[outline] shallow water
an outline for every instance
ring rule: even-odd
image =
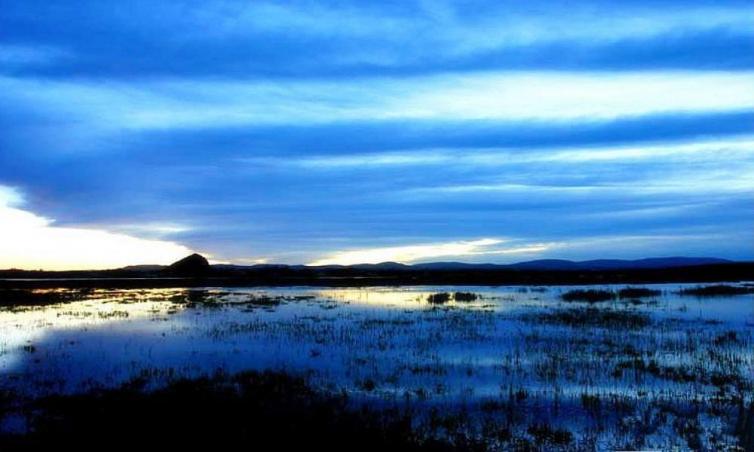
[[[36,307],[3,308],[0,312],[0,388],[18,401],[55,393],[70,393],[117,385],[135,378],[146,378],[154,386],[182,377],[271,369],[306,375],[313,385],[327,391],[346,391],[353,399],[376,405],[409,406],[424,412],[440,407],[447,416],[462,414],[470,429],[481,428],[481,419],[504,418],[512,426],[543,422],[570,429],[600,449],[629,444],[650,447],[688,447],[692,439],[708,449],[734,444],[737,409],[751,402],[754,374],[754,297],[747,295],[699,298],[677,293],[687,285],[643,285],[659,291],[660,295],[639,300],[616,300],[598,303],[564,302],[560,295],[577,287],[382,287],[351,289],[337,288],[243,288],[95,290],[80,301]],[[440,305],[428,303],[430,293],[472,292],[479,297],[471,302],[450,301]],[[691,408],[701,432],[690,440],[679,430],[678,421]],[[24,428],[13,412],[0,425],[2,429]],[[617,290],[625,286],[605,285],[590,289]]]

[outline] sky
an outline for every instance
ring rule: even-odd
[[[750,0],[504,1],[204,1],[0,0],[0,268],[82,269],[169,263],[194,251],[226,263],[348,264],[389,261],[405,262],[450,261],[505,263],[544,258],[583,259],[670,256],[712,256],[740,260],[754,260],[754,7]]]

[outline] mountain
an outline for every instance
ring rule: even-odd
[[[432,270],[488,270],[505,269],[528,270],[550,270],[555,271],[578,270],[605,270],[666,268],[702,265],[731,263],[732,261],[716,258],[673,257],[665,258],[648,258],[636,260],[605,259],[599,260],[575,261],[556,259],[547,259],[527,261],[511,264],[478,264],[455,262],[439,262],[415,264],[409,267],[413,269]]]
[[[732,261],[716,258],[677,257],[666,257],[664,258],[647,258],[635,260],[623,260],[613,259],[593,260],[578,262],[573,262],[575,269],[584,270],[635,269],[669,268],[702,265],[731,263]]]
[[[607,259],[583,261],[548,259],[523,262],[508,265],[453,262],[432,262],[409,265],[393,262],[386,262],[375,264],[313,266],[260,264],[248,266],[222,264],[212,265],[201,255],[194,254],[167,266],[142,265],[109,270],[47,271],[6,270],[0,271],[0,288],[91,287],[179,287],[211,285],[315,285],[338,286],[387,285],[428,285],[581,284],[687,282],[754,281],[754,262],[736,262],[714,258],[669,257],[632,260]]]
[[[170,265],[162,270],[163,273],[176,276],[199,276],[204,275],[210,272],[211,266],[205,257],[195,253]]]
[[[521,262],[504,266],[508,268],[532,270],[575,270],[581,268],[582,262],[577,262],[568,260],[554,259],[544,259],[540,260],[537,260]]]
[[[607,270],[668,268],[703,265],[732,263],[732,261],[718,258],[696,257],[663,257],[661,258],[647,258],[635,260],[607,259],[580,261],[574,261],[558,259],[546,259],[527,261],[511,264],[473,263],[455,262],[434,262],[411,264],[404,264],[395,262],[369,263],[346,265],[335,264],[316,266],[273,264],[257,264],[248,266],[240,265],[224,264],[212,265],[213,269],[227,271],[257,269],[284,269],[299,270],[306,269],[329,270],[349,269],[366,271],[437,270],[447,271],[456,270],[460,271],[471,270],[499,270],[503,269],[526,270],[547,270],[556,271],[579,270]],[[171,266],[172,267],[189,258],[187,258]],[[153,267],[151,266],[137,266],[141,267]]]
[[[395,262],[381,262],[383,263],[371,264],[359,264],[347,266],[354,269],[363,270],[403,270],[412,268],[412,266]]]
[[[481,264],[457,262],[432,262],[430,263],[423,263],[411,265],[409,268],[425,270],[460,270],[487,269],[504,268],[508,267],[507,265],[495,264]]]
[[[0,277],[8,278],[28,276],[40,278],[46,275],[53,277],[100,277],[105,275],[115,277],[199,276],[212,274],[217,276],[242,274],[250,272],[272,272],[276,271],[316,273],[329,272],[373,272],[381,273],[418,271],[425,272],[453,272],[513,270],[518,271],[608,271],[665,269],[710,265],[734,264],[736,262],[724,259],[703,257],[666,257],[631,260],[609,259],[574,261],[559,259],[544,259],[520,262],[511,264],[469,263],[451,261],[404,264],[396,262],[368,263],[349,265],[323,265],[319,266],[274,264],[237,265],[233,264],[220,264],[210,265],[206,258],[198,254],[192,254],[168,266],[160,265],[133,265],[112,270],[58,271],[1,270]]]
[[[144,264],[142,265],[132,265],[120,268],[120,270],[139,272],[150,272],[159,271],[167,267],[163,265],[156,265]]]

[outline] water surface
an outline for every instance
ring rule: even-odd
[[[378,406],[403,406],[433,415],[462,416],[469,429],[481,431],[483,423],[495,419],[521,429],[539,422],[559,426],[608,449],[629,443],[655,447],[687,447],[694,442],[710,449],[735,444],[737,413],[751,401],[754,378],[754,300],[751,295],[695,297],[678,293],[691,285],[645,285],[659,292],[656,296],[593,303],[564,301],[560,296],[575,287],[468,287],[278,288],[231,288],[104,290],[89,291],[81,301],[30,307],[11,307],[0,310],[0,387],[18,403],[48,394],[81,392],[143,378],[155,387],[178,378],[269,369],[303,375],[322,391],[345,392],[354,400]],[[475,293],[476,300],[429,303],[429,295],[447,292]],[[678,420],[690,413],[698,429],[692,438],[683,435]],[[23,428],[23,416],[10,410],[2,424],[4,429]],[[617,291],[625,286],[589,286],[589,289]]]

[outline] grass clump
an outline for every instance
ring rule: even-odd
[[[533,438],[537,444],[549,444],[557,446],[564,446],[573,442],[573,436],[571,432],[566,429],[555,428],[547,424],[534,424],[529,427],[527,431]]]
[[[626,287],[618,291],[619,298],[626,299],[624,298],[633,299],[644,298],[649,297],[653,297],[661,295],[661,291],[642,287]]]
[[[535,315],[532,319],[542,323],[562,325],[581,328],[590,327],[637,329],[647,327],[651,323],[651,319],[648,314],[637,312],[606,309],[586,308],[588,309],[571,309],[557,310],[553,312],[548,312]]]
[[[428,303],[433,304],[443,304],[448,302],[451,298],[451,294],[446,292],[431,294],[427,297]]]
[[[453,295],[453,299],[457,302],[469,302],[476,301],[479,297],[477,294],[469,292],[455,292]]]
[[[589,289],[587,290],[579,289],[569,291],[561,295],[561,297],[564,301],[573,302],[581,301],[593,303],[596,302],[600,302],[612,300],[615,298],[615,292],[604,290]]]
[[[281,301],[280,297],[272,297],[265,295],[257,295],[251,294],[245,303],[253,306],[266,307],[272,307],[280,305]]]
[[[421,439],[412,429],[411,418],[405,414],[352,407],[344,395],[330,395],[316,391],[300,378],[277,372],[246,372],[231,376],[223,375],[187,380],[178,380],[161,389],[150,391],[143,390],[148,381],[134,381],[117,389],[97,391],[85,394],[48,396],[33,402],[29,410],[32,429],[24,435],[0,435],[0,450],[13,449],[46,450],[73,447],[78,450],[100,449],[116,440],[120,448],[142,448],[146,443],[152,448],[196,450],[200,447],[217,450],[286,450],[371,451],[394,450],[404,451],[453,450],[457,448],[438,439],[430,440]]]
[[[427,303],[437,305],[444,304],[452,300],[459,302],[471,302],[476,300],[480,297],[477,294],[469,292],[458,292],[450,293],[446,292],[437,293],[431,294],[427,296]]]

